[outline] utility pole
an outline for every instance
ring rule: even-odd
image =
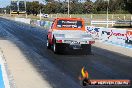
[[[20,12],[19,5],[19,0],[17,0],[17,13],[19,16],[19,10]]]
[[[42,17],[42,13],[40,8],[40,22],[42,20],[41,15]]]
[[[69,16],[69,8],[70,0],[68,0],[68,18]]]
[[[110,26],[108,25],[109,23],[108,24],[109,18],[109,0],[107,0],[107,28]]]
[[[26,19],[27,17],[27,11],[26,0],[25,1],[25,9]]]
[[[18,11],[20,10],[19,7],[19,0],[17,1]]]

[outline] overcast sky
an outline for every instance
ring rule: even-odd
[[[0,0],[0,7],[7,7],[5,6],[9,5],[11,0]],[[35,1],[33,0],[25,0],[28,1]],[[43,0],[38,0],[41,1],[45,1]],[[95,0],[90,0],[93,1],[97,1]]]

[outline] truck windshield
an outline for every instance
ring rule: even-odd
[[[78,21],[66,20],[59,20],[57,23],[57,27],[60,28],[82,28],[82,21]]]

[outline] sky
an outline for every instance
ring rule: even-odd
[[[0,0],[0,8],[3,7],[7,7],[5,6],[9,5],[11,0]],[[25,0],[28,1],[35,1],[33,0]],[[95,1],[97,0],[90,0],[94,2]],[[38,0],[41,1],[43,0]]]

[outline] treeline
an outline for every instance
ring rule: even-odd
[[[97,14],[101,14],[106,13],[107,9],[107,5],[109,9],[109,13],[113,13],[117,14],[115,13],[123,14],[128,13],[132,13],[132,0],[109,0],[109,4],[108,5],[108,1],[102,0],[96,0],[96,2],[91,2],[93,1],[88,0],[84,3],[80,3],[76,1],[78,0],[70,0],[70,14],[92,14],[90,13]],[[52,0],[47,1],[47,4],[43,5],[45,4],[40,4],[40,3],[36,1],[32,2],[27,2],[27,12],[28,14],[32,14],[36,15],[40,13],[40,9],[42,13],[52,14],[61,13],[66,14],[68,11],[68,7],[67,2],[60,2],[60,0],[56,1]],[[9,9],[9,6],[6,7]]]

